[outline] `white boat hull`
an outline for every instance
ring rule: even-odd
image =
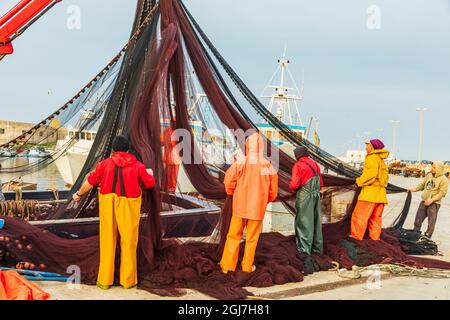
[[[79,175],[82,169],[87,158],[88,154],[84,154],[68,152],[57,159],[55,163],[63,179],[67,185],[72,186],[75,182]]]
[[[78,177],[85,163],[92,145],[92,141],[80,140],[70,147],[66,153],[61,154],[65,148],[60,148],[63,150],[55,155],[54,154],[55,163],[65,183],[70,186],[74,184]],[[61,141],[57,147],[61,147],[67,142]]]

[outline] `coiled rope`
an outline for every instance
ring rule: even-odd
[[[0,216],[5,216],[21,218],[21,219],[29,221],[35,220],[38,214],[42,212],[40,203],[36,200],[10,200],[6,201],[0,201]]]
[[[355,265],[352,268],[352,270],[340,269],[339,263],[335,261],[332,262],[333,267],[328,271],[333,271],[337,272],[338,276],[342,278],[349,279],[358,279],[362,278],[362,273],[366,271],[371,271],[378,270],[381,272],[387,272],[395,276],[410,277],[416,277],[436,279],[450,279],[450,270],[431,268],[420,268],[409,266],[402,264],[378,264],[372,265],[365,267],[359,267]]]

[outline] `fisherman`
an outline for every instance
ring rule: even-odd
[[[101,161],[80,188],[73,196],[73,201],[78,201],[95,186],[100,186],[99,196],[100,240],[100,261],[97,286],[103,289],[109,289],[114,281],[114,269],[117,237],[120,233],[121,262],[120,267],[120,284],[125,288],[131,288],[137,286],[137,250],[141,203],[141,191],[140,184],[147,189],[155,187],[155,180],[151,169],[146,169],[143,163],[139,162],[136,157],[128,152],[130,148],[128,140],[122,136],[117,136],[113,141],[112,148],[113,152],[110,158]]]
[[[257,269],[253,263],[258,242],[262,227],[262,223],[268,203],[274,201],[277,196],[278,188],[278,177],[276,172],[271,163],[263,155],[264,141],[261,135],[256,132],[249,136],[246,142],[246,157],[233,163],[231,167],[226,171],[224,182],[226,193],[233,196],[232,211],[232,217],[220,265],[224,274],[235,270],[238,262],[240,243],[243,235],[244,227],[246,231],[245,249],[242,263],[242,270],[245,272],[253,272]]]
[[[169,192],[175,192],[177,187],[177,183],[178,175],[180,164],[180,159],[176,147],[177,142],[173,141],[172,138],[173,131],[172,126],[175,126],[175,119],[172,119],[171,124],[166,128],[165,128],[161,134],[160,141],[163,148],[162,158],[163,160],[163,173],[162,190]]]
[[[366,142],[366,149],[367,153],[362,174],[356,181],[357,186],[362,188],[355,208],[353,212],[351,223],[351,238],[362,241],[368,228],[369,235],[372,240],[380,240],[382,225],[382,216],[385,206],[388,202],[387,200],[386,189],[389,181],[388,168],[384,161],[389,155],[389,151],[385,149],[384,143],[378,139],[374,139]]]
[[[290,184],[290,190],[297,192],[296,200],[295,237],[297,247],[300,252],[310,255],[312,252],[319,253],[323,253],[323,242],[321,222],[321,213],[320,190],[323,185],[323,181],[320,166],[310,158],[308,150],[304,146],[295,148],[294,154],[297,161],[292,169],[292,176]]]
[[[431,239],[434,231],[438,213],[441,205],[441,201],[446,195],[448,191],[449,183],[448,179],[445,174],[445,166],[443,162],[439,161],[436,161],[432,164],[431,171],[419,185],[414,188],[409,189],[409,191],[414,192],[422,191],[422,200],[416,214],[414,225],[414,230],[420,232],[424,220],[428,217],[428,228],[424,235]]]

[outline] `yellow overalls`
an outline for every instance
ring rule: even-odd
[[[122,172],[122,168],[116,166],[115,171],[112,190],[115,190],[118,175],[119,176],[120,186],[120,196],[115,193],[103,194],[99,193],[100,242],[100,263],[97,283],[102,286],[111,286],[114,281],[115,257],[117,238],[119,232],[120,237],[121,258],[120,268],[120,284],[125,288],[130,288],[137,285],[137,248],[139,232],[140,215],[142,198],[127,198],[125,195],[125,189]]]

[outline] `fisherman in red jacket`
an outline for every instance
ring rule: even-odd
[[[293,151],[297,160],[292,169],[292,176],[290,185],[290,189],[297,192],[296,203],[295,233],[296,239],[296,244],[299,251],[308,255],[313,252],[318,253],[323,253],[323,241],[321,225],[321,213],[320,190],[323,185],[323,181],[320,166],[310,158],[308,150],[304,147],[298,147]]]
[[[137,250],[141,205],[141,185],[146,189],[152,188],[156,185],[152,170],[145,168],[144,164],[138,161],[135,156],[129,153],[129,142],[124,136],[117,136],[114,140],[112,145],[113,153],[111,157],[100,162],[81,187],[73,196],[73,201],[78,201],[95,186],[100,186],[99,196],[100,240],[100,262],[97,286],[103,289],[109,289],[114,281],[114,267],[117,237],[120,233],[121,260],[120,271],[120,284],[125,288],[131,288],[137,286]]]

